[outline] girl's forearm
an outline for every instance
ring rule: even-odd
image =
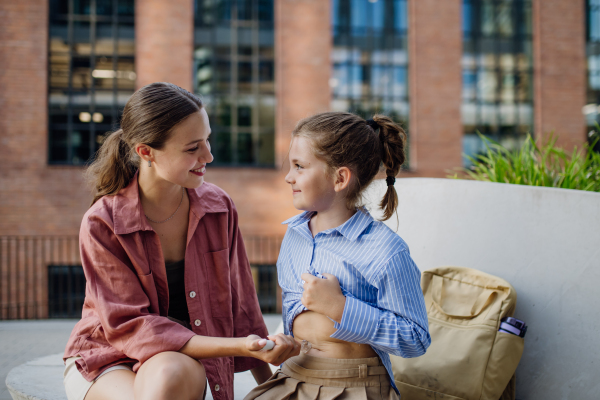
[[[200,359],[222,357],[251,356],[245,345],[246,341],[246,338],[225,338],[196,335],[191,338],[179,351],[195,359]]]

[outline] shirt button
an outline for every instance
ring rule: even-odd
[[[190,298],[194,298],[196,297],[196,293],[195,291],[191,291],[189,294]]]
[[[194,322],[195,326],[199,326],[201,325],[201,321],[198,319],[197,318]]]
[[[217,383],[215,386],[215,391],[217,391],[217,393],[220,389],[220,387]]]

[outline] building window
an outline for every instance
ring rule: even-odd
[[[210,119],[213,136],[211,141],[215,165],[234,166],[256,166],[273,167],[275,160],[274,32],[274,9],[273,0],[195,0],[194,65],[194,91],[203,98]]]
[[[278,312],[277,307],[277,291],[278,287],[277,268],[275,264],[251,264],[251,271],[257,294],[257,296],[262,313],[266,314]]]
[[[510,148],[518,146],[533,129],[533,73],[532,50],[532,13],[531,0],[463,0],[463,51],[462,64],[463,78],[462,101],[462,115],[464,130],[463,150],[466,155],[474,157],[485,148],[476,131],[486,135]],[[465,157],[464,164],[469,166],[469,161]]]
[[[333,72],[330,84],[332,91],[332,109],[338,111],[350,111],[368,119],[376,113],[384,113],[405,127],[408,122],[409,110],[408,93],[407,0],[381,0],[377,1],[355,0],[332,0],[333,50],[332,58]]]
[[[81,318],[82,310],[85,298],[85,293],[86,281],[82,265],[48,265],[48,318]]]
[[[600,0],[587,0],[586,4],[587,18],[586,41],[587,69],[587,98],[586,105],[583,111],[586,116],[587,126],[593,129],[598,121],[599,123],[600,105]]]
[[[102,141],[104,134],[118,126],[123,107],[135,89],[134,43],[134,0],[49,0],[49,164],[83,164],[92,158]]]

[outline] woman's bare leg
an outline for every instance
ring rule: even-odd
[[[85,397],[85,400],[134,400],[134,382],[136,378],[136,374],[129,370],[122,369],[118,369],[109,372],[98,379],[91,387]]]
[[[152,400],[168,400],[172,399],[191,400],[201,400],[204,393],[206,382],[206,375],[203,365],[199,362],[179,352],[164,352],[156,355],[147,360],[138,371],[134,384],[135,399]]]
[[[203,364],[181,353],[175,352],[162,352],[148,359],[136,373],[121,369],[112,371],[103,376],[94,383],[86,395],[85,400],[132,400],[136,399],[151,400],[168,400],[172,399],[191,400],[201,400],[204,393],[206,382],[206,376]]]

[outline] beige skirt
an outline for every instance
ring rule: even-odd
[[[243,400],[280,400],[284,399],[295,400],[330,400],[334,399],[389,400],[396,400],[400,398],[390,384],[388,373],[378,357],[355,359],[337,359],[316,357],[302,354],[286,361],[269,380],[253,389]]]

